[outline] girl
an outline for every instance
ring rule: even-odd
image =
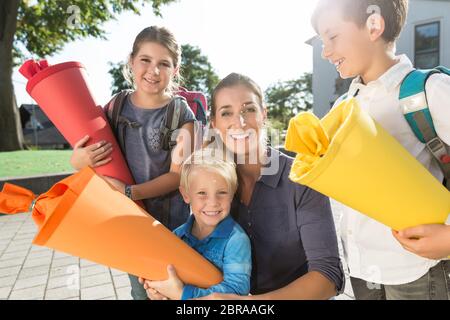
[[[128,71],[128,79],[131,79],[135,89],[127,96],[120,115],[127,120],[119,122],[118,132],[124,132],[121,147],[136,184],[128,187],[116,179],[107,178],[117,189],[134,200],[143,200],[147,211],[159,221],[163,221],[164,210],[168,210],[166,205],[170,200],[170,209],[169,222],[166,226],[171,230],[185,222],[189,214],[189,207],[185,205],[180,195],[177,191],[180,183],[180,171],[182,160],[190,155],[194,127],[195,116],[186,103],[180,104],[183,109],[180,125],[182,129],[177,139],[177,144],[172,152],[161,149],[160,127],[165,118],[166,108],[173,98],[173,92],[177,87],[176,80],[179,76],[181,56],[181,50],[172,33],[165,28],[153,26],[144,29],[136,37],[127,65]],[[71,160],[71,165],[78,170],[86,166],[98,167],[111,161],[111,144],[105,141],[84,147],[90,137],[86,136],[75,145]],[[135,276],[129,275],[132,288],[132,297],[138,300],[147,299],[146,292]],[[175,155],[180,155],[181,159],[175,159]],[[169,195],[170,199],[166,200]]]
[[[217,299],[328,299],[343,291],[344,276],[338,252],[337,238],[328,198],[306,187],[291,182],[288,177],[293,159],[265,145],[264,123],[267,118],[267,111],[264,105],[262,92],[256,83],[247,77],[233,73],[221,81],[215,89],[212,96],[211,125],[217,133],[216,144],[223,143],[224,148],[233,155],[237,165],[238,189],[231,210],[232,216],[246,232],[250,239],[252,247],[252,267],[250,296],[243,297],[236,295],[214,293],[206,298]],[[148,291],[152,298],[162,298],[161,292]]]

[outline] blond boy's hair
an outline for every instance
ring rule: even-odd
[[[180,185],[187,193],[189,189],[189,177],[192,172],[197,169],[201,169],[213,171],[223,177],[227,182],[229,191],[232,195],[236,192],[238,183],[237,180],[236,166],[234,162],[225,160],[223,156],[214,153],[214,150],[208,148],[202,149],[195,152],[187,159],[182,163]]]

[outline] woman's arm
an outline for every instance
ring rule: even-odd
[[[296,279],[284,287],[264,294],[249,296],[228,295],[215,293],[204,298],[205,299],[243,299],[248,300],[257,299],[316,300],[327,300],[343,290],[344,284],[344,275],[339,256],[336,233],[332,216],[330,204],[328,198],[308,188],[301,191],[304,187],[296,187],[296,198],[299,198],[296,202],[297,226],[299,230],[302,242],[307,258],[309,271],[304,275]]]
[[[311,271],[303,276],[295,280],[286,286],[282,288],[264,294],[256,295],[242,296],[231,294],[214,293],[204,297],[195,299],[198,300],[326,300],[336,295],[336,288],[335,284],[319,272]]]

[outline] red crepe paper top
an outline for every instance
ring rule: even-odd
[[[66,69],[75,67],[80,68],[85,68],[82,64],[78,62],[67,62],[50,66],[46,60],[42,60],[36,61],[32,59],[26,61],[19,69],[19,71],[28,81],[26,88],[27,92],[31,95],[34,86],[47,77],[55,73]]]

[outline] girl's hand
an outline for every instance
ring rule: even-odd
[[[172,300],[180,300],[182,295],[184,284],[179,278],[176,273],[175,269],[171,264],[167,268],[169,279],[162,281],[152,281],[146,280],[145,283],[144,288],[148,287],[147,292],[154,293],[150,290],[155,290],[159,294],[164,296]]]
[[[105,141],[98,142],[89,146],[85,147],[85,145],[88,141],[90,137],[86,135],[74,145],[73,152],[70,161],[70,163],[75,170],[80,170],[87,166],[90,166],[94,168],[101,166],[110,162],[113,159],[109,156],[113,150],[112,148],[112,144]]]
[[[438,260],[445,258],[450,255],[450,226],[439,224],[432,224],[428,225],[423,225],[406,229],[402,231],[392,231],[393,235],[405,249],[415,254],[426,258]]]
[[[123,194],[125,194],[125,184],[119,180],[111,177],[103,176],[103,178],[117,190]]]

